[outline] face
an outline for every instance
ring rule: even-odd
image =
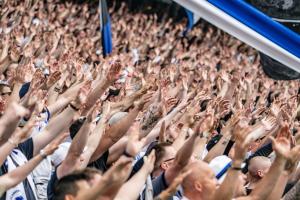
[[[200,182],[202,182],[203,190],[204,193],[211,197],[213,196],[218,186],[218,183],[214,173],[211,169],[207,169],[206,176],[202,177],[203,179],[204,180]],[[209,199],[208,197],[207,199]]]

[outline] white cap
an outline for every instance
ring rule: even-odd
[[[214,172],[219,183],[223,182],[224,179],[226,175],[227,170],[230,168],[232,160],[228,157],[224,155],[216,157],[209,163],[210,168],[214,171]]]

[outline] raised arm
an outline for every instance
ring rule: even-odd
[[[32,128],[34,124],[34,122],[33,121],[29,121],[22,129],[16,130],[13,134],[8,140],[8,141],[3,144],[0,148],[0,153],[1,151],[0,158],[0,165],[2,165],[5,160],[12,150],[17,147],[17,145],[24,141],[30,136]]]
[[[57,177],[60,178],[66,175],[71,173],[79,168],[80,168],[80,164],[81,156],[85,147],[91,130],[93,118],[93,111],[95,110],[96,106],[94,106],[89,113],[82,126],[76,135],[73,140],[66,156],[66,157],[61,164],[57,169]]]
[[[33,170],[40,162],[48,156],[52,154],[58,147],[59,144],[65,139],[66,135],[61,135],[61,136],[54,140],[49,144],[37,155],[24,165],[20,166],[14,170],[0,177],[0,186],[2,194],[0,192],[0,196],[2,196],[5,191],[15,186],[24,180]]]
[[[115,198],[115,200],[127,200],[138,199],[139,194],[141,190],[142,190],[147,178],[147,177],[152,171],[154,167],[155,155],[154,151],[152,151],[150,155],[148,157],[144,157],[144,163],[141,169],[130,179],[121,187]]]
[[[290,148],[289,131],[288,125],[285,125],[278,134],[276,140],[272,137],[271,136],[272,144],[273,148],[276,153],[276,156],[275,160],[272,165],[265,177],[261,180],[249,196],[245,197],[237,198],[239,200],[256,200],[265,199],[269,196],[276,184],[280,176],[277,176],[282,173],[288,157],[289,157],[290,152]],[[300,148],[297,146],[293,148]]]
[[[177,177],[180,172],[189,162],[191,157],[194,150],[194,146],[197,139],[198,138],[200,138],[200,133],[198,132],[196,132],[189,138],[176,154],[175,159],[173,163],[170,168],[168,168],[165,172],[165,178],[168,185],[170,185],[175,178]]]
[[[224,180],[221,185],[218,189],[214,196],[214,200],[222,199],[227,200],[231,200],[233,197],[238,182],[236,180],[240,174],[241,172],[240,170],[250,143],[251,143],[251,141],[246,139],[250,129],[248,126],[243,126],[239,124],[239,126],[237,126],[233,132],[234,132],[235,142],[234,150],[234,154],[231,165]]]
[[[132,168],[132,159],[124,157],[121,157],[101,178],[99,183],[94,185],[91,189],[82,190],[82,192],[78,194],[75,200],[94,200],[102,197],[104,199],[114,199],[114,198],[118,191],[122,186],[129,176],[129,174]]]
[[[121,69],[121,64],[119,60],[117,60],[112,64],[110,69],[106,77],[102,78],[101,80],[96,83],[96,86],[92,91],[87,100],[83,114],[87,112],[96,102],[96,101],[100,99],[100,98],[108,87],[113,83],[118,76],[119,73]]]
[[[86,97],[89,91],[89,85],[84,85],[86,86],[82,87],[75,100],[71,102],[67,108],[61,113],[53,118],[49,123],[47,127],[40,133],[33,137],[34,151],[34,155],[37,155],[38,152],[51,141],[57,136],[70,126],[75,114],[77,113],[80,108],[84,103],[86,99]]]
[[[110,127],[107,131],[107,135],[106,133],[101,140],[99,145],[92,157],[92,161],[95,160],[100,157],[103,153],[124,136],[136,118],[138,114],[141,110],[143,110],[144,105],[152,98],[152,93],[148,94],[145,94],[140,101],[136,102],[135,107],[123,118],[118,122]]]

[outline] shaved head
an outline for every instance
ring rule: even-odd
[[[192,200],[203,199],[210,199],[212,195],[213,196],[215,191],[217,187],[217,181],[214,173],[207,163],[203,162],[204,161],[197,160],[189,165],[188,167],[191,171],[191,173],[183,180],[182,185],[184,192],[184,194]]]
[[[250,160],[248,169],[251,176],[258,176],[262,178],[265,173],[267,173],[272,164],[269,158],[262,156],[256,156]],[[259,171],[260,173],[261,171],[262,175],[258,174]]]

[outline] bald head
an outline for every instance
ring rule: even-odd
[[[191,170],[191,173],[183,180],[182,185],[184,192],[184,194],[192,200],[197,199],[197,195],[199,197],[203,197],[204,200],[205,199],[211,199],[209,198],[204,198],[205,196],[209,195],[213,195],[216,189],[217,183],[214,172],[213,171],[209,166],[208,164],[202,161],[198,160],[190,164],[187,168]]]
[[[252,158],[249,163],[249,167],[248,168],[250,175],[255,176],[257,176],[261,178],[263,177],[265,173],[267,173],[272,164],[269,158],[261,156],[257,156],[253,158]]]

